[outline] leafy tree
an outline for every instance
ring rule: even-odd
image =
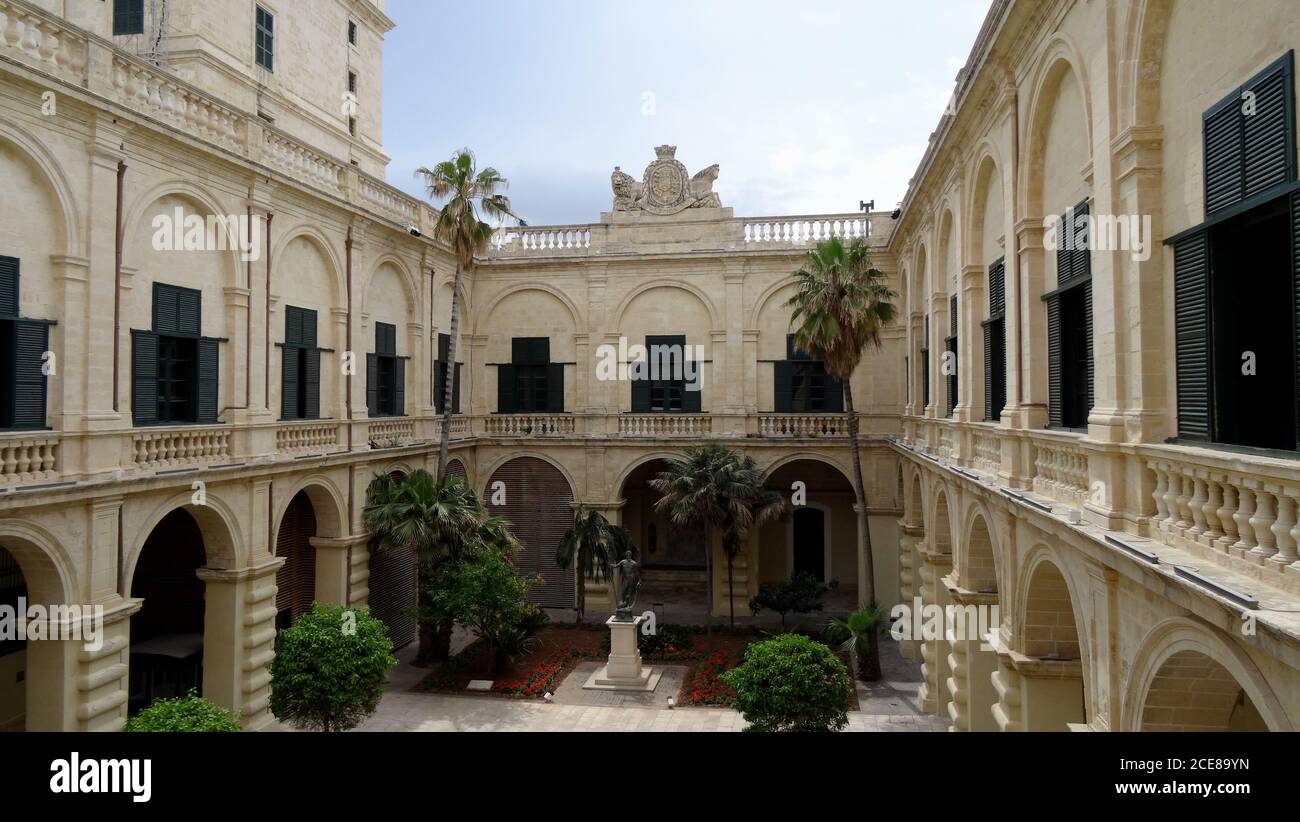
[[[762,477],[752,458],[724,445],[711,443],[687,448],[684,458],[669,460],[666,469],[650,481],[650,486],[662,495],[655,509],[667,512],[675,523],[682,526],[703,525],[709,581],[710,611],[713,603],[712,576],[712,533],[719,531],[727,565],[730,623],[734,628],[734,560],[747,539],[750,529],[779,517],[786,507],[780,494],[763,486]]]
[[[814,358],[822,360],[828,372],[842,382],[854,469],[854,481],[857,509],[859,553],[862,564],[860,597],[865,605],[875,608],[874,566],[861,461],[858,420],[852,390],[852,376],[868,348],[881,348],[881,329],[894,319],[898,294],[889,288],[886,275],[870,265],[869,250],[866,239],[858,236],[846,245],[840,238],[831,238],[820,242],[806,254],[804,265],[792,275],[796,292],[786,304],[793,308],[791,321],[795,344]],[[873,635],[867,673],[869,681],[879,680],[880,674],[877,638]]]
[[[878,608],[867,608],[852,613],[846,620],[835,618],[828,623],[825,633],[828,642],[839,646],[850,653],[855,663],[858,678],[868,682],[870,674],[869,663],[873,648],[872,640],[879,633],[882,623],[882,611]]]
[[[156,700],[137,715],[127,720],[123,730],[127,732],[240,732],[241,728],[238,712],[227,711],[198,696],[196,691],[192,689],[183,697]]]
[[[457,262],[451,299],[449,362],[443,402],[443,420],[437,471],[438,478],[443,477],[448,457],[451,421],[460,315],[460,292],[464,273],[472,269],[475,257],[488,249],[494,227],[479,218],[479,210],[488,218],[514,217],[509,198],[503,193],[509,182],[493,167],[478,169],[474,155],[466,148],[455,152],[450,159],[439,163],[432,168],[422,167],[416,170],[416,176],[423,178],[430,198],[443,202],[433,229],[434,239],[449,246]]]
[[[812,574],[806,571],[799,571],[780,584],[762,583],[758,595],[750,600],[749,606],[753,614],[757,615],[761,610],[772,610],[781,616],[782,632],[786,627],[786,615],[791,612],[800,614],[823,610],[824,595],[833,587],[822,583]]]
[[[392,643],[383,624],[366,610],[316,604],[279,634],[275,655],[271,665],[271,710],[277,718],[300,728],[329,732],[352,729],[377,708],[388,671],[397,661],[392,654]]]
[[[367,528],[380,538],[380,550],[411,550],[418,557],[422,592],[426,590],[429,576],[441,561],[458,556],[489,519],[485,507],[463,478],[455,475],[444,476],[440,482],[425,470],[417,470],[403,478],[396,479],[388,475],[378,475],[368,487],[368,504],[363,510],[363,520]],[[448,658],[453,624],[449,618],[436,622],[421,617],[416,665]]]
[[[557,547],[556,560],[560,568],[567,569],[576,563],[580,573],[580,580],[578,596],[578,622],[582,621],[585,611],[585,580],[602,581],[611,579],[611,566],[621,558],[626,550],[636,551],[628,531],[621,526],[613,525],[597,510],[581,505],[575,514],[574,526],[565,533]]]
[[[847,711],[853,686],[846,667],[828,647],[799,634],[784,634],[770,640],[753,644],[746,649],[744,663],[723,675],[723,681],[735,691],[733,705],[750,724],[746,731],[765,732],[781,731],[808,732],[842,730],[847,724]]]

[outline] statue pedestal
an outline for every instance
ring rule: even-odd
[[[631,621],[619,621],[612,617],[606,622],[611,632],[611,651],[607,664],[592,674],[583,687],[587,689],[640,691],[645,692],[654,691],[663,673],[643,666],[638,645],[639,627],[645,617],[637,616]]]

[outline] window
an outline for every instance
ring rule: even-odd
[[[396,326],[388,323],[375,322],[376,333],[375,352],[367,355],[367,399],[368,415],[372,417],[401,416],[405,415],[405,371],[406,359],[396,355]]]
[[[998,422],[1006,402],[1005,321],[1005,258],[1000,258],[988,268],[988,284],[989,318],[983,323],[984,345],[984,395],[985,421]]]
[[[183,423],[214,424],[218,422],[219,340],[201,336],[201,292],[194,290],[155,282],[153,293],[153,325],[151,330],[132,329],[132,399],[134,424],[138,426]]]
[[[701,392],[697,383],[694,391],[688,386],[685,359],[686,339],[684,335],[647,336],[645,344],[648,359],[645,364],[645,373],[631,380],[632,408],[633,413],[698,413],[701,408]]]
[[[1092,293],[1088,228],[1089,204],[1084,201],[1064,213],[1058,226],[1057,288],[1041,298],[1047,304],[1048,326],[1048,414],[1049,428],[1085,429],[1093,401]]]
[[[285,317],[285,342],[281,345],[282,363],[282,399],[281,418],[285,420],[320,419],[320,366],[322,349],[317,347],[317,311],[287,305]]]
[[[950,298],[949,310],[950,328],[950,334],[946,339],[946,345],[947,361],[945,367],[948,372],[946,376],[947,390],[947,417],[952,417],[958,401],[958,369],[957,365],[958,347],[958,305],[957,296],[953,294]]]
[[[144,34],[144,0],[113,0],[113,10],[112,35],[117,36]]]
[[[793,335],[787,335],[786,346],[786,360],[774,363],[774,410],[779,413],[786,412],[813,413],[843,412],[843,391],[841,382],[828,374],[823,362],[810,359],[809,355],[796,347]]]
[[[357,118],[354,116],[348,116],[348,128],[350,136],[356,137],[357,133]]]
[[[564,381],[563,364],[550,362],[549,337],[512,338],[511,364],[498,367],[498,413],[564,413]]]
[[[1296,182],[1293,54],[1289,52],[1207,111],[1203,117],[1206,185],[1205,222],[1165,242],[1173,247],[1178,426],[1180,439],[1275,450],[1300,451],[1300,329],[1300,200],[1300,186]],[[1254,113],[1244,111],[1248,91],[1254,95]]]
[[[450,334],[438,334],[438,352],[435,368],[433,404],[439,414],[444,413],[446,398],[446,382],[448,374],[448,365],[450,361]],[[461,413],[461,405],[462,363],[456,363],[453,383],[452,410],[453,415]]]
[[[32,430],[46,428],[47,377],[44,373],[45,353],[49,348],[49,328],[54,322],[19,317],[19,296],[20,262],[17,258],[0,256],[0,430]]]
[[[357,24],[354,20],[349,20],[347,26],[347,40],[350,45],[356,46],[358,43],[358,29]]]
[[[928,408],[930,404],[930,361],[929,357],[930,321],[928,313],[924,320],[924,331],[921,350],[920,348],[922,388],[922,408]]]
[[[259,5],[256,9],[256,25],[255,58],[258,66],[268,71],[274,71],[274,16]]]
[[[358,81],[356,72],[348,71],[347,76],[347,86],[349,93],[356,95],[358,88]]]

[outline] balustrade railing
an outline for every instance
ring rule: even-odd
[[[151,429],[134,432],[132,439],[132,452],[135,467],[146,470],[162,470],[216,463],[229,460],[231,456],[230,446],[231,430],[223,425],[210,427]]]
[[[870,231],[870,220],[864,215],[840,215],[827,215],[749,218],[741,221],[743,239],[746,244],[766,244],[809,245],[834,237],[849,239],[868,236]]]
[[[843,414],[765,414],[758,417],[758,434],[763,437],[848,437],[848,423]]]
[[[561,435],[572,434],[575,430],[575,421],[572,416],[555,414],[547,415],[520,414],[516,415],[491,415],[484,418],[484,427],[486,434],[493,436],[514,437]]]
[[[47,434],[0,435],[0,484],[47,482],[57,480],[59,437]]]
[[[1088,491],[1088,458],[1082,447],[1073,439],[1063,439],[1064,435],[1047,435],[1042,432],[1032,432],[1031,437],[1035,450],[1034,463],[1033,491],[1042,495],[1062,502],[1079,505],[1086,499]]]
[[[415,430],[415,420],[408,418],[386,420],[370,420],[369,425],[368,441],[371,448],[383,448],[396,447],[408,444],[414,440]]]
[[[996,432],[981,430],[977,428],[972,432],[972,446],[974,453],[973,462],[978,469],[991,474],[997,474],[1001,468],[1001,442]]]
[[[277,451],[290,454],[315,453],[335,450],[339,444],[339,424],[335,422],[319,422],[315,423],[285,424],[276,429],[276,443]]]
[[[687,437],[704,436],[712,433],[712,417],[707,414],[690,414],[665,413],[661,414],[624,414],[619,417],[618,429],[621,436],[636,437]]]

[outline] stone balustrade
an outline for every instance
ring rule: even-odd
[[[762,437],[848,437],[848,422],[843,414],[763,414],[758,419],[758,434]]]
[[[394,419],[369,420],[368,442],[371,448],[375,449],[397,447],[411,443],[415,438],[415,420],[411,418],[394,418]]]
[[[1036,493],[1068,504],[1081,505],[1088,495],[1088,459],[1083,449],[1078,443],[1079,435],[1075,435],[1035,431],[1029,435],[1035,450],[1032,486]]]
[[[239,151],[244,143],[245,117],[175,78],[171,75],[142,61],[117,52],[113,55],[111,71],[111,89],[116,102],[135,112],[170,125],[190,135],[199,137],[228,149]]]
[[[419,202],[412,199],[399,190],[390,186],[386,183],[363,174],[358,174],[358,197],[365,204],[399,222],[418,225],[420,206]]]
[[[56,18],[26,3],[0,0],[0,54],[80,85],[88,62],[88,42],[86,37],[71,29]]]
[[[593,232],[597,241],[594,245],[597,253],[600,248],[600,238],[605,227],[601,225],[575,225],[571,226],[548,226],[536,228],[522,227],[499,228],[492,239],[493,256],[544,256],[551,255],[562,256],[585,255],[593,252]]]
[[[283,134],[267,129],[264,134],[264,158],[268,164],[295,179],[336,195],[340,193],[342,166],[303,144]]]
[[[289,454],[319,453],[330,452],[339,449],[339,424],[335,422],[307,422],[298,424],[283,424],[276,429],[276,448],[278,452]]]
[[[706,436],[712,433],[712,417],[708,414],[690,414],[665,413],[661,414],[624,414],[619,416],[618,427],[619,435],[630,437],[691,437]]]
[[[133,433],[132,444],[133,461],[136,468],[143,470],[164,470],[223,462],[231,458],[231,429],[225,426],[205,426],[201,427],[184,427],[140,430]]]
[[[976,468],[986,473],[997,474],[1001,468],[1001,442],[996,431],[989,431],[976,428],[972,433],[973,462]]]
[[[511,437],[543,436],[554,435],[566,435],[575,433],[575,420],[571,415],[559,414],[501,414],[484,417],[484,431],[488,436]]]
[[[779,244],[799,246],[810,245],[832,237],[850,239],[869,236],[871,221],[864,215],[816,215],[752,218],[740,221],[744,244]]]
[[[49,482],[58,479],[58,459],[59,439],[56,435],[23,433],[0,435],[0,484]]]

